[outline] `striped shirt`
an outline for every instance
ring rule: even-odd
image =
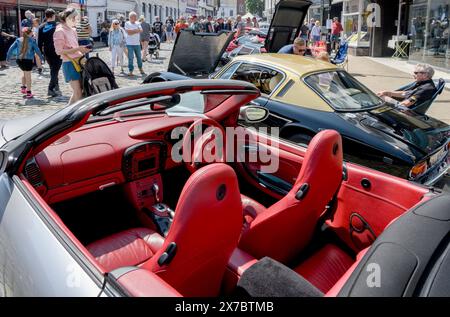
[[[90,35],[89,28],[90,25],[88,21],[84,19],[80,19],[82,20],[77,24],[76,28],[78,39],[79,40],[88,40],[90,39]]]

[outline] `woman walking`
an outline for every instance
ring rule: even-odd
[[[70,84],[72,91],[72,95],[69,101],[69,105],[75,102],[82,98],[82,91],[80,81],[80,74],[79,59],[85,54],[92,50],[85,46],[79,46],[77,35],[75,28],[77,22],[76,18],[78,13],[75,8],[71,7],[60,13],[59,17],[61,23],[57,25],[53,38],[56,53],[63,59],[63,71],[66,82]]]
[[[126,37],[125,32],[121,26],[119,20],[115,19],[112,23],[108,39],[109,50],[111,51],[111,62],[112,70],[113,74],[116,64],[121,67],[121,72],[124,72],[123,64],[124,58],[123,59],[124,50],[126,43]]]
[[[26,27],[22,29],[22,37],[16,40],[13,45],[9,49],[7,55],[7,61],[14,55],[18,56],[17,57],[17,64],[23,73],[21,83],[21,93],[26,95],[26,98],[30,99],[34,97],[31,91],[31,71],[33,67],[33,60],[36,54],[42,62],[43,57],[36,43],[32,37],[32,33],[33,33],[31,28]]]
[[[144,15],[140,15],[139,21],[141,25],[142,31],[140,34],[140,38],[142,53],[141,51],[142,59],[143,61],[147,61],[148,48],[148,44],[150,39],[151,25],[145,21],[145,19]]]

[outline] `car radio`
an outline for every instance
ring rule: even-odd
[[[152,141],[148,142],[140,143],[126,149],[124,153],[123,162],[123,171],[124,175],[128,181],[135,180],[158,173],[162,168],[163,162],[165,155],[165,146],[163,142],[157,141]]]

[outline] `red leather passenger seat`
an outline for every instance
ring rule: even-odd
[[[164,242],[164,239],[161,235],[154,231],[146,228],[135,228],[126,230],[96,241],[88,245],[87,248],[90,252],[105,269],[108,272],[120,267],[129,266],[138,266],[151,258],[162,246]]]
[[[331,289],[353,264],[355,260],[340,248],[332,244],[327,244],[322,248],[294,269],[299,274],[324,293],[326,293]]]

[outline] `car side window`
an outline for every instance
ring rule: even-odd
[[[262,94],[270,95],[275,88],[280,84],[283,78],[283,74],[277,71],[264,66],[242,63],[236,70],[232,76],[228,79],[240,80],[248,82],[253,84],[260,90]]]
[[[231,65],[226,71],[221,74],[218,78],[223,79],[230,79],[233,74],[239,66],[239,63],[234,63],[236,64]]]

